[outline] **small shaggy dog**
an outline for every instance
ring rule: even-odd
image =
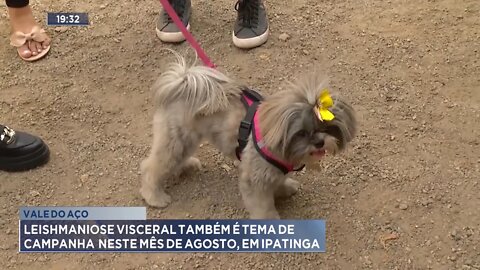
[[[154,87],[156,107],[153,124],[153,143],[150,155],[141,164],[143,181],[140,191],[147,204],[156,207],[165,207],[171,202],[171,198],[164,190],[164,183],[168,178],[178,176],[182,171],[201,167],[200,161],[193,156],[198,146],[203,140],[207,140],[226,156],[240,159],[240,191],[246,208],[252,219],[278,219],[279,215],[274,204],[275,198],[291,196],[297,192],[300,183],[288,177],[289,173],[305,164],[309,166],[313,165],[326,154],[335,154],[343,150],[355,135],[357,127],[354,110],[349,104],[337,97],[331,97],[325,90],[325,82],[316,74],[311,74],[293,84],[286,90],[277,92],[263,100],[257,93],[238,83],[217,70],[203,66],[186,63],[184,58],[177,56],[178,61],[172,64],[160,77]]]

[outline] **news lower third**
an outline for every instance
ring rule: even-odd
[[[19,252],[322,252],[326,252],[325,220],[162,220],[146,219],[146,207],[22,207],[20,211],[19,234]]]

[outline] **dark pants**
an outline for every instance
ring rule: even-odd
[[[7,7],[14,8],[20,8],[25,7],[29,5],[29,0],[6,0],[6,3]]]

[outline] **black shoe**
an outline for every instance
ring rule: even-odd
[[[39,138],[23,132],[17,132],[5,126],[0,125],[0,170],[9,171],[22,171],[29,170],[44,164],[49,161],[49,150],[47,145]]]
[[[164,42],[169,42],[174,43],[181,42],[185,40],[185,38],[183,34],[170,17],[165,10],[162,10],[158,19],[156,27],[156,32],[159,39]],[[169,0],[169,2],[172,6],[178,16],[189,31],[190,26],[189,22],[191,13],[191,0]]]
[[[240,48],[247,49],[253,48],[261,45],[267,41],[269,33],[268,20],[264,4],[262,0],[238,0],[234,8],[239,12],[235,23],[233,35],[233,41],[234,45]]]

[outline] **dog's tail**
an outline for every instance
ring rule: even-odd
[[[170,64],[168,68],[161,75],[154,86],[156,104],[161,108],[165,108],[176,103],[182,103],[186,111],[192,116],[199,115],[209,115],[227,109],[229,105],[229,98],[237,92],[239,92],[239,88],[235,86],[232,80],[218,70],[204,66],[195,64],[196,62],[190,64],[186,62],[185,58],[174,52],[177,61]]]

